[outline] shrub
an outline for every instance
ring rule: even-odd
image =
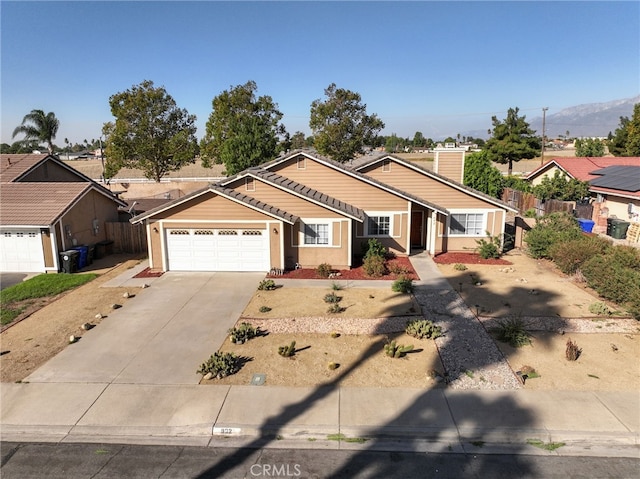
[[[391,273],[395,275],[406,275],[410,273],[410,269],[402,265],[396,263],[392,263],[388,265],[388,268]]]
[[[326,263],[321,263],[316,269],[316,273],[319,277],[324,278],[328,278],[330,275],[332,271],[332,266]]]
[[[384,276],[387,272],[385,261],[383,257],[374,255],[365,258],[363,264],[363,269],[366,275],[372,277],[377,277]]]
[[[331,314],[335,314],[343,312],[346,309],[342,307],[337,303],[334,303],[330,305],[327,311],[327,312]]]
[[[373,238],[368,240],[367,244],[363,244],[364,252],[364,257],[365,259],[376,256],[384,259],[387,254],[387,250],[385,246],[381,244],[379,240]]]
[[[392,284],[392,291],[397,292],[404,294],[408,294],[413,292],[413,281],[405,276],[401,276],[401,277],[395,280]]]
[[[242,344],[247,341],[255,337],[261,333],[260,328],[254,328],[250,323],[242,322],[238,327],[234,327],[228,330],[229,337],[232,343],[237,343]],[[261,312],[266,312],[261,309]],[[271,310],[268,307],[267,310]]]
[[[629,306],[633,309],[634,305],[640,305],[640,270],[629,265],[633,265],[636,256],[623,247],[612,247],[607,254],[594,256],[583,264],[581,270],[589,286],[596,290],[603,298],[613,301],[621,305],[631,302]],[[627,264],[621,264],[627,260]]]
[[[480,257],[484,259],[500,258],[501,254],[500,247],[501,249],[501,242],[499,236],[490,236],[488,232],[487,233],[488,239],[484,239],[476,240],[478,246],[476,249]]]
[[[331,286],[332,290],[336,291],[340,291],[340,290],[344,289],[342,285],[338,283],[334,282],[333,282]]]
[[[457,263],[452,267],[457,271],[465,271],[468,269],[467,266],[461,263]]]
[[[295,341],[292,341],[290,345],[286,346],[280,346],[278,349],[278,354],[284,357],[291,357],[295,355],[296,349],[295,347],[296,343]]]
[[[395,340],[388,342],[384,345],[384,351],[387,356],[394,358],[399,358],[405,356],[409,352],[413,350],[413,345],[397,345]]]
[[[338,303],[342,300],[342,297],[335,294],[337,293],[333,292],[332,292],[327,294],[324,297],[324,302],[333,304]]]
[[[442,332],[441,328],[433,323],[432,321],[424,319],[416,320],[408,321],[406,327],[405,332],[409,335],[418,339],[435,339],[442,336]]]
[[[240,364],[238,356],[232,353],[228,353],[216,352],[198,369],[197,374],[205,375],[211,373],[215,378],[219,379],[234,374],[240,370]]]
[[[498,325],[496,329],[496,335],[499,340],[507,343],[513,347],[520,347],[531,343],[530,334],[526,331],[524,323],[520,317],[515,316],[498,321]]]
[[[258,286],[258,290],[274,290],[276,289],[276,285],[274,281],[270,279],[266,279],[266,280],[261,281]]]
[[[605,238],[582,236],[572,240],[557,242],[549,247],[549,255],[562,272],[566,274],[574,274],[587,260],[596,255],[605,253],[610,247],[610,244]]]
[[[572,361],[576,361],[579,357],[581,355],[582,349],[579,348],[578,345],[569,338],[567,341],[566,346],[565,355],[567,360]]]
[[[605,303],[601,302],[594,302],[589,305],[589,312],[590,312],[599,316],[609,316],[613,313],[612,312]]]
[[[536,210],[535,208],[531,208],[527,210],[526,210],[524,214],[524,217],[527,218],[536,218],[537,216]]]
[[[549,258],[549,249],[553,244],[564,241],[580,238],[582,234],[581,230],[576,220],[570,215],[566,213],[553,213],[539,218],[536,225],[526,233],[524,240],[528,246],[528,251],[531,256],[535,258]]]
[[[262,306],[259,308],[259,312],[264,313],[270,312],[273,309],[267,306]]]

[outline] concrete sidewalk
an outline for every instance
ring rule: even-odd
[[[0,392],[2,437],[4,441],[102,442],[145,444],[234,445],[270,447],[331,448],[355,447],[376,450],[393,449],[482,453],[501,450],[528,454],[549,453],[527,444],[528,440],[567,443],[552,454],[640,457],[640,396],[637,391],[594,392],[542,391],[456,391],[448,389],[396,389],[327,387],[299,388],[256,386],[101,384],[60,383],[3,384]],[[343,442],[329,439],[342,435]]]

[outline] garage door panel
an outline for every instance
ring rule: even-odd
[[[39,229],[31,229],[19,230],[2,230],[0,233],[0,271],[27,272],[42,272],[45,270],[44,257]]]
[[[269,267],[269,251],[268,236],[261,230],[217,229],[169,229],[167,233],[168,269],[178,271],[267,271]]]

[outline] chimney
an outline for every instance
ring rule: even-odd
[[[457,182],[463,183],[465,153],[466,149],[462,148],[442,147],[434,148],[435,155],[434,162],[434,172]]]

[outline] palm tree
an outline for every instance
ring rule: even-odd
[[[44,111],[34,109],[29,114],[25,115],[20,126],[16,127],[13,132],[12,138],[22,133],[26,135],[22,141],[31,140],[35,139],[41,141],[46,142],[49,153],[53,154],[53,143],[59,127],[59,121],[53,112],[45,114]]]

